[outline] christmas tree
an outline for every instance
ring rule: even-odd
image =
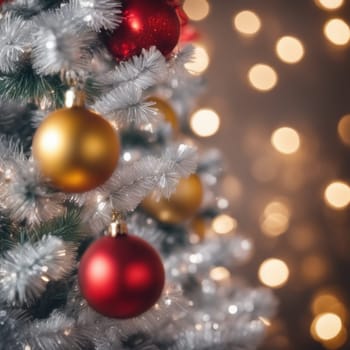
[[[50,350],[55,349],[174,349],[253,349],[258,346],[275,306],[275,300],[269,290],[262,288],[253,289],[230,275],[234,268],[248,259],[252,252],[252,242],[242,235],[230,234],[236,225],[226,212],[227,200],[217,192],[223,166],[219,152],[197,149],[189,131],[188,116],[203,85],[202,78],[191,75],[184,65],[191,60],[192,50],[180,36],[180,27],[186,25],[179,2],[162,0],[70,0],[13,0],[3,1],[0,25],[0,254],[0,349]],[[215,233],[205,229],[213,220],[217,223]]]

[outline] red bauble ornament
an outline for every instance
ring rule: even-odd
[[[171,53],[178,42],[180,33],[180,22],[176,10],[165,1],[163,0],[123,0],[123,22],[111,35],[106,37],[106,45],[113,56],[119,60],[125,60],[134,55],[140,54],[143,48],[147,49],[155,45],[159,51],[166,56]]]
[[[91,307],[105,316],[113,318],[129,318],[138,316],[153,306],[159,298],[162,292],[165,281],[165,274],[163,265],[159,255],[154,248],[145,241],[135,236],[123,234],[115,237],[107,236],[99,239],[90,245],[84,254],[80,262],[79,271],[79,283],[81,292]]]

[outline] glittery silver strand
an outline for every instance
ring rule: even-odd
[[[30,23],[25,21],[20,17],[18,17],[10,13],[6,13],[0,20],[0,71],[6,73],[14,71],[18,65],[24,58],[31,46],[31,27]]]
[[[173,147],[167,150],[160,159],[150,156],[144,158],[130,165],[125,165],[115,173],[105,186],[105,192],[109,194],[115,210],[124,212],[134,210],[136,207],[149,192],[156,190],[161,194],[168,196],[174,191],[180,178],[188,176],[195,171],[197,162],[196,151],[191,147],[181,144],[177,147]]]
[[[35,29],[33,34],[34,38],[32,52],[33,68],[40,74],[46,74],[46,75],[58,73],[64,70],[77,70],[88,69],[92,57],[90,51],[90,47],[96,39],[95,33],[90,30],[79,30],[79,24],[71,20],[72,18],[63,7],[62,12],[58,11],[45,13],[39,16],[35,19]]]
[[[121,86],[114,89],[99,98],[92,108],[109,119],[114,121],[118,127],[125,127],[131,124],[135,124],[139,126],[147,124],[153,123],[159,119],[153,108],[149,108],[153,103],[144,101],[143,100],[142,90],[133,84],[131,84],[124,87]]]
[[[80,327],[76,324],[75,320],[69,318],[65,315],[55,310],[48,319],[34,321],[28,329],[23,349],[40,350],[84,350],[92,348],[93,341],[88,329]]]
[[[45,291],[47,283],[51,281],[57,281],[65,277],[71,271],[74,266],[75,256],[75,247],[70,243],[66,243],[57,237],[49,236],[45,236],[39,241],[32,244],[29,242],[17,246],[13,249],[6,251],[0,259],[0,301],[8,304],[15,305],[30,304]]]
[[[204,320],[198,321],[194,326],[189,323],[182,333],[178,338],[177,344],[172,348],[176,350],[248,350],[255,349],[256,347],[262,340],[265,328],[264,323],[259,319],[251,321],[239,320],[229,322],[225,321],[220,321],[207,320],[204,316]]]
[[[39,171],[32,160],[16,160],[18,161],[6,162],[3,165],[5,175],[2,178],[0,172],[0,184],[2,187],[2,191],[0,191],[0,207],[4,208],[8,211],[11,218],[16,222],[24,222],[28,225],[37,224],[49,220],[62,214],[64,210],[63,203],[66,198],[64,194],[59,192],[53,192],[46,184]]]
[[[112,70],[98,76],[96,78],[97,83],[111,88],[115,88],[119,86],[125,87],[127,85],[132,84],[144,90],[162,81],[167,77],[168,71],[167,65],[164,57],[155,47],[151,47],[149,50],[143,49],[141,55],[137,56],[133,56],[130,60],[120,63]]]

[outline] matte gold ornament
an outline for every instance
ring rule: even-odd
[[[169,199],[162,197],[158,201],[152,194],[146,197],[142,202],[142,206],[145,211],[162,223],[171,224],[178,224],[194,216],[201,204],[203,196],[203,189],[200,178],[195,173],[187,178],[180,179],[175,192],[171,195]]]
[[[51,180],[54,186],[65,192],[84,192],[93,189],[102,184],[110,177],[117,165],[119,157],[119,139],[117,133],[110,123],[99,115],[79,105],[68,108],[62,108],[51,113],[43,122],[37,130],[33,139],[33,146],[32,150],[34,158],[38,163],[41,172]]]
[[[174,132],[178,132],[179,130],[179,122],[176,114],[173,108],[168,102],[163,99],[154,96],[147,99],[147,101],[153,102],[155,104],[151,107],[153,107],[159,110],[160,114],[164,117],[164,120],[168,122],[171,125]]]

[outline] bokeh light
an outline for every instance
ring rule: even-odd
[[[209,65],[210,61],[210,60],[209,56],[206,50],[203,46],[196,44],[194,46],[194,50],[193,59],[185,64],[185,69],[186,67],[187,71],[193,75],[198,75],[204,72],[205,72]]]
[[[347,342],[348,334],[347,330],[345,329],[344,324],[340,331],[337,335],[337,336],[331,339],[327,340],[322,340],[322,345],[326,348],[330,350],[331,350],[346,349],[341,347]]]
[[[227,279],[230,278],[231,274],[229,270],[227,268],[220,266],[218,267],[212,268],[210,271],[210,278],[215,281],[219,282]]]
[[[194,21],[198,21],[202,20],[207,17],[210,11],[210,6],[207,0],[185,0],[184,5],[183,3],[183,8],[186,14],[190,19]]]
[[[259,31],[261,27],[261,23],[260,19],[257,15],[257,14],[253,12],[248,10],[246,10],[239,12],[233,19],[233,25],[236,30],[242,34],[247,35],[253,35],[255,34]]]
[[[259,63],[250,68],[248,75],[248,79],[251,85],[256,89],[260,91],[268,91],[274,88],[278,81],[278,77],[276,72],[271,66],[264,64]]]
[[[311,333],[315,340],[329,340],[334,338],[341,332],[342,326],[342,322],[339,316],[333,313],[323,313],[317,316],[316,316],[311,325]]]
[[[329,184],[326,188],[324,194],[324,198],[327,204],[331,207],[337,209],[342,209],[348,206],[350,202],[350,189],[349,185],[343,182],[337,181]]]
[[[273,237],[278,236],[286,232],[289,226],[290,212],[288,207],[284,204],[278,201],[271,202],[265,207],[264,212],[260,219],[260,224],[261,230],[265,235]]]
[[[323,8],[327,10],[334,10],[339,8],[344,4],[344,0],[315,0],[316,4]]]
[[[191,117],[190,122],[190,126],[193,132],[199,136],[204,137],[208,137],[213,135],[219,130],[220,124],[220,119],[216,112],[211,109],[200,109],[194,113]]]
[[[271,137],[271,142],[275,149],[281,153],[286,154],[292,154],[296,152],[299,148],[300,146],[300,138],[298,133],[295,129],[288,127],[282,127],[274,131]]]
[[[330,291],[325,290],[321,291],[316,294],[313,298],[311,305],[311,309],[312,313],[316,316],[323,313],[333,313],[339,316],[343,320],[347,319],[348,314],[345,306],[338,296]]]
[[[325,26],[324,27],[324,34],[329,41],[335,45],[342,46],[348,44],[350,40],[350,29],[347,23],[341,19],[339,18],[333,18],[326,22]]]
[[[289,269],[286,263],[279,259],[271,258],[262,262],[259,268],[258,275],[261,282],[267,286],[274,288],[282,287],[288,280],[289,276]]]
[[[350,146],[350,114],[343,116],[340,120],[338,124],[338,133],[340,138],[343,143],[349,146]]]
[[[269,215],[274,213],[278,213],[288,216],[290,215],[290,211],[286,204],[283,203],[279,201],[273,201],[269,203],[268,203],[265,208],[264,211],[264,215]]]
[[[294,37],[290,36],[284,36],[277,41],[276,48],[276,52],[278,56],[282,61],[286,63],[293,64],[297,63],[303,58],[304,54],[304,48],[302,42],[298,39]]]
[[[218,215],[220,216],[215,217],[212,223],[212,228],[216,233],[221,234],[226,234],[232,232],[236,227],[237,229],[237,221],[233,218],[231,216],[224,214]]]

